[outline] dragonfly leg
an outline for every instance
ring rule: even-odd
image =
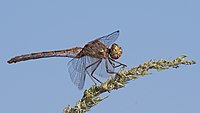
[[[107,73],[112,74],[116,74],[116,72],[114,72],[110,70],[109,70],[108,66],[108,62],[109,61],[105,60],[105,64]],[[114,66],[116,66],[112,63],[111,61],[111,65]]]
[[[126,65],[113,59],[111,58],[109,58],[109,62],[113,61],[114,62],[120,65],[114,66],[115,68],[120,66],[127,67]],[[112,63],[111,64],[112,66]]]
[[[93,74],[96,70],[99,65],[102,61],[103,60],[99,60],[99,61],[94,69],[91,73],[92,76]]]
[[[117,65],[115,65],[109,58],[108,60],[109,62],[113,68],[117,68],[117,67],[121,66],[121,64]]]
[[[113,68],[116,68],[115,64],[110,60],[108,59],[109,62]]]
[[[93,74],[101,62],[101,60],[97,60],[97,61],[89,65],[85,68],[85,70],[95,84],[96,86],[96,81],[95,83],[94,79],[100,83],[103,83],[95,77],[94,78]],[[92,69],[91,75],[87,70],[88,68],[96,64],[97,63],[96,67],[95,67],[93,71]]]

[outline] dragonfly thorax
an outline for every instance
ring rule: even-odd
[[[92,41],[87,44],[83,47],[83,50],[76,56],[79,57],[87,56],[100,59],[104,59],[108,58],[109,54],[108,50],[109,52],[109,50],[107,46],[101,42],[97,40],[93,41]]]
[[[121,57],[122,53],[122,49],[118,44],[114,43],[114,45],[113,43],[109,51],[110,55],[110,57],[114,59],[119,59],[117,58]]]

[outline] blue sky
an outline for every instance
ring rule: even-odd
[[[144,0],[136,1],[132,0],[122,1],[111,0],[91,1],[93,0],[77,1],[61,0],[57,1],[49,0],[18,0],[0,1],[0,40],[0,91],[0,109],[0,113],[9,113],[13,111],[17,113],[61,113],[64,107],[68,105],[75,105],[76,101],[82,97],[83,90],[78,90],[73,84],[70,79],[67,68],[67,62],[71,59],[67,58],[56,58],[44,59],[19,63],[10,65],[6,61],[10,58],[19,55],[32,52],[71,48],[77,46],[82,46],[89,41],[110,33],[116,30],[120,30],[120,35],[117,41],[123,48],[123,54],[119,61],[125,63],[130,68],[138,65],[150,59],[172,59],[182,55],[188,55],[189,59],[193,59],[197,61],[197,65],[187,66],[181,66],[180,68],[157,72],[158,71],[151,71],[153,74],[128,83],[126,88],[111,92],[109,98],[98,105],[91,109],[90,113],[100,113],[104,112],[117,113],[125,112],[144,113],[199,113],[200,96],[199,83],[200,77],[198,73],[200,67],[198,63],[200,59],[199,54],[200,44],[199,46],[200,28],[199,1],[195,0]],[[88,76],[84,88],[88,88],[93,84]]]

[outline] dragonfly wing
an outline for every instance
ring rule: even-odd
[[[102,77],[106,77],[111,76],[111,74],[107,73],[106,69],[106,65],[105,61],[107,60],[103,59],[102,60],[101,62],[98,66],[98,63],[95,64],[91,66],[87,69],[89,73],[93,72],[94,71],[94,73],[93,75],[96,75]],[[100,59],[89,57],[87,57],[87,65],[89,65],[97,61],[98,60]],[[110,71],[114,71],[114,69],[108,61],[108,68]],[[95,72],[94,70],[95,68],[96,68]]]
[[[86,74],[85,70],[86,64],[86,57],[82,57],[80,58],[74,58],[70,61],[69,61],[68,65],[68,69],[70,76],[71,79],[73,83],[77,86],[78,86],[79,89],[83,89],[83,88],[85,81]]]
[[[105,44],[109,46],[115,41],[116,41],[116,40],[119,36],[119,31],[120,30],[116,31],[108,35],[101,37],[95,40],[98,40]]]
[[[87,66],[92,65],[90,64],[94,64],[88,68],[87,69],[88,72],[90,73],[94,70],[96,66],[98,66],[96,62],[95,64],[93,63],[99,60],[99,59],[87,56],[86,57]]]
[[[96,70],[95,75],[97,75],[101,77],[108,77],[112,75],[113,74],[108,73],[106,69],[106,60],[108,59],[103,59],[101,63]],[[108,61],[107,62],[107,66],[109,71],[114,72],[114,69]]]

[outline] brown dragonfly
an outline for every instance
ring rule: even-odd
[[[68,57],[73,58],[72,60],[68,62],[68,69],[70,76],[70,77],[73,82],[79,89],[83,89],[83,88],[85,81],[86,74],[88,74],[94,83],[96,84],[94,80],[94,79],[99,82],[101,83],[101,81],[97,79],[93,74],[98,75],[102,77],[107,76],[114,74],[115,74],[114,69],[121,66],[127,66],[117,61],[116,61],[122,54],[122,50],[120,46],[113,42],[118,38],[119,34],[119,30],[114,32],[108,35],[98,38],[97,39],[87,43],[84,47],[75,47],[70,49],[51,51],[43,52],[39,52],[17,56],[8,60],[8,63],[14,63],[22,61],[30,60],[35,59],[53,57]],[[112,46],[109,48],[110,44]]]

